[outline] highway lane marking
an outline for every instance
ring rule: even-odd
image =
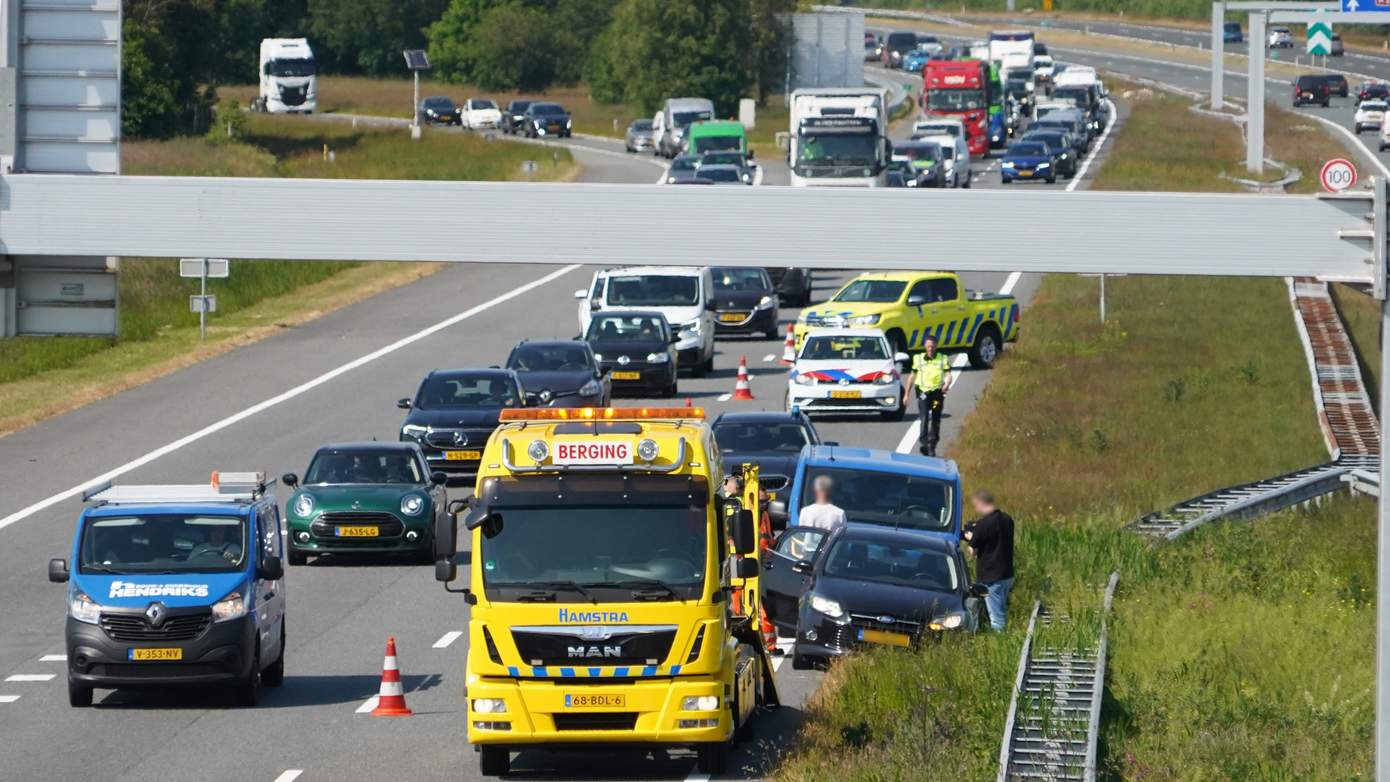
[[[906,430],[896,449],[897,453],[910,453],[919,438],[921,423],[920,419],[916,419]],[[951,364],[952,370],[950,378],[953,387],[969,360],[967,353],[958,353],[953,358]],[[1009,295],[1013,290],[1021,278],[1023,273],[1016,271],[1009,274],[1005,282],[997,292],[1001,295]]]
[[[16,674],[6,677],[5,682],[46,682],[55,678],[56,674]]]
[[[1104,148],[1113,128],[1118,124],[1118,109],[1108,97],[1105,102],[1109,105],[1111,120],[1106,127],[1091,153],[1087,156],[1079,170],[1076,171],[1065,189],[1066,192],[1072,192],[1083,180],[1091,165]]]
[[[40,659],[40,662],[63,662],[67,660],[67,656],[64,654],[51,654],[47,655],[43,655]]]
[[[717,397],[715,401],[724,402],[729,401],[732,396],[732,393],[724,393]]]
[[[0,695],[0,704],[11,703],[15,702],[22,696],[16,695]]]
[[[1390,178],[1390,170],[1377,154],[1372,152],[1368,146],[1356,135],[1350,130],[1339,123],[1307,110],[1298,112],[1302,115],[1314,118],[1335,129],[1352,141],[1363,151],[1364,155],[1374,163],[1384,177]]]
[[[354,712],[358,714],[368,713],[375,709],[378,703],[379,695],[373,695],[358,707]]]
[[[0,530],[58,503],[79,496],[85,489],[125,474],[240,422],[330,382],[347,373],[359,368],[549,283],[580,268],[579,264],[570,264],[483,303],[477,305],[326,372],[279,394],[224,418],[181,438],[65,490],[8,515],[0,519]]]
[[[774,354],[767,354],[762,359],[764,363],[773,363],[777,360],[777,356]]]
[[[451,631],[446,633],[438,640],[433,644],[432,648],[439,649],[447,648],[456,640],[463,635],[463,631]]]
[[[303,773],[303,769],[287,769],[278,776],[273,782],[292,782],[298,778]]]

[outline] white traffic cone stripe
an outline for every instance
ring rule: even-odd
[[[379,693],[379,697],[399,696],[403,695],[402,684],[398,681],[393,682],[382,680]]]
[[[398,665],[397,658],[393,656],[389,657],[386,657],[384,662],[383,669],[384,670],[392,671],[399,670]]]

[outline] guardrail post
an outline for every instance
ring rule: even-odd
[[[1224,34],[1225,2],[1218,1],[1213,3],[1212,7],[1211,28],[1211,71],[1210,94],[1211,100],[1210,107],[1214,110],[1221,110],[1224,106]]]

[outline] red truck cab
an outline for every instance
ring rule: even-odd
[[[965,60],[957,61],[931,60],[924,69],[922,103],[924,116],[949,116],[961,119],[966,129],[968,147],[973,157],[982,158],[987,155],[989,146],[988,131],[989,109],[986,91],[988,80],[988,64],[980,60]]]

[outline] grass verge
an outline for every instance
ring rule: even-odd
[[[120,338],[26,337],[0,341],[0,435],[153,378],[274,332],[270,324],[292,325],[432,272],[437,264],[357,264],[328,261],[301,262],[237,261],[229,279],[210,281],[209,292],[218,296],[218,312],[211,316],[207,345],[198,343],[195,316],[188,312],[188,296],[197,293],[197,281],[179,278],[175,260],[123,258],[120,279]],[[568,152],[559,149],[547,159],[538,158],[534,147],[454,134],[430,134],[413,143],[405,133],[290,117],[251,117],[246,138],[236,143],[214,143],[205,139],[184,138],[161,142],[135,141],[123,144],[123,171],[137,175],[336,177],[459,180],[520,179],[522,161],[536,158],[540,165],[530,179],[566,179],[578,172]],[[306,312],[303,301],[314,302]]]
[[[1107,281],[1109,323],[1098,323],[1095,279],[1050,274],[1029,307],[1022,339],[1000,364],[952,452],[969,485],[993,490],[1018,521],[1017,570],[1008,634],[948,639],[916,653],[877,649],[837,665],[810,704],[798,746],[783,756],[775,777],[782,780],[917,779],[946,774],[972,780],[992,780],[1027,614],[1036,598],[1074,616],[1093,617],[1105,576],[1117,567],[1123,574],[1113,616],[1109,683],[1103,710],[1101,776],[1117,780],[1354,779],[1370,773],[1374,547],[1370,502],[1343,497],[1311,512],[1287,512],[1249,524],[1214,524],[1174,544],[1153,546],[1120,528],[1139,513],[1205,490],[1317,462],[1327,457],[1313,412],[1306,369],[1284,287],[1279,281],[1131,276]],[[1156,98],[1137,102],[1098,178],[1098,189],[1228,189],[1217,176],[1228,163],[1226,140],[1196,131],[1185,103]]]

